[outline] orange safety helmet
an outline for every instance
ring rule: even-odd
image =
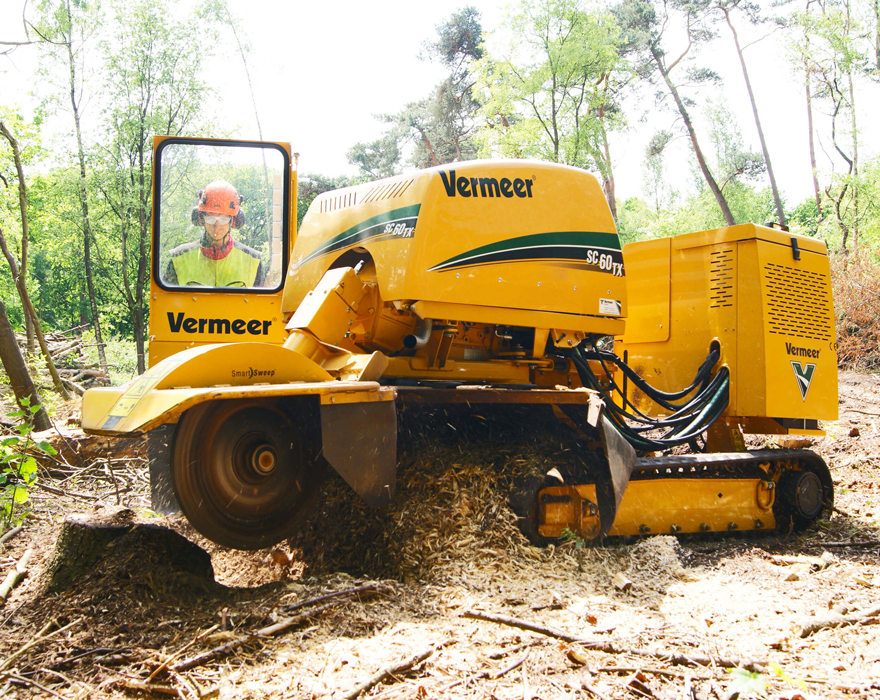
[[[197,206],[193,208],[192,215],[193,225],[204,225],[204,214],[232,217],[231,228],[240,228],[244,223],[244,213],[240,205],[241,199],[234,186],[224,180],[220,180],[209,183],[199,194]]]

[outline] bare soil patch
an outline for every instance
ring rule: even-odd
[[[0,611],[0,693],[8,697],[116,698],[131,697],[309,698],[349,696],[373,678],[361,698],[459,697],[516,698],[584,697],[727,698],[738,689],[773,698],[880,697],[880,636],[875,616],[863,616],[878,604],[880,537],[877,462],[880,458],[880,376],[841,373],[841,418],[814,447],[828,461],[836,484],[836,513],[811,531],[784,537],[684,540],[664,536],[588,549],[568,545],[536,549],[520,534],[506,502],[507,474],[566,458],[565,447],[535,438],[525,449],[491,447],[465,435],[416,445],[401,462],[398,502],[391,508],[368,512],[337,478],[328,479],[323,505],[300,537],[274,549],[247,553],[225,550],[203,540],[180,518],[160,518],[150,514],[145,459],[136,450],[104,456],[73,450],[44,473],[23,531],[0,550],[0,572],[4,577],[29,547],[34,550],[27,577]],[[78,579],[59,593],[46,593],[53,555],[65,518],[75,513],[125,525]],[[800,636],[805,624],[833,613],[850,622]],[[209,552],[211,571],[183,538]],[[613,584],[620,573],[632,583],[626,591]],[[188,663],[217,648],[221,652],[187,668]],[[753,669],[751,673],[726,668],[734,664]]]

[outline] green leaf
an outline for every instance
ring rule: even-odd
[[[23,487],[19,487],[14,490],[14,494],[13,499],[14,503],[19,505],[27,502],[29,497],[27,489]]]
[[[18,445],[20,441],[20,438],[16,436],[12,436],[4,439],[5,440],[0,441],[0,445],[4,447],[13,446]]]
[[[54,455],[58,454],[56,449],[47,441],[44,440],[37,443],[36,446],[42,452],[47,454]]]
[[[727,689],[730,694],[736,693],[745,698],[763,697],[766,689],[766,684],[762,677],[761,673],[754,672],[754,673],[742,668],[735,668],[730,671],[732,680],[729,684]]]
[[[41,407],[38,403],[37,405],[31,406],[29,408],[31,414],[36,414],[40,409]]]
[[[32,457],[27,457],[21,464],[18,471],[21,476],[26,479],[37,471],[38,467],[36,460]]]
[[[793,679],[788,676],[778,664],[772,662],[768,665],[775,675],[787,683],[799,687],[801,690],[806,691],[807,687],[804,681],[797,679]]]

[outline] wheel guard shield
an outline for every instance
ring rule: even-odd
[[[603,413],[599,420],[598,427],[609,467],[611,485],[613,494],[613,503],[607,504],[613,506],[613,512],[607,512],[607,507],[603,509],[601,502],[599,508],[606,511],[601,513],[601,535],[605,535],[612,526],[637,459],[636,451],[615,428]]]
[[[320,415],[324,457],[365,502],[370,507],[390,505],[396,493],[397,433],[396,408],[394,402],[384,402],[327,404],[321,405]]]

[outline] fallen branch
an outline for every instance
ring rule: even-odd
[[[285,606],[282,609],[286,612],[290,612],[317,603],[343,596],[354,596],[363,593],[374,593],[382,590],[382,586],[374,581],[357,587],[340,591],[330,593],[320,596],[298,603]]]
[[[193,646],[220,627],[216,624],[205,631],[199,634],[181,649],[167,659],[154,670],[147,679],[147,684],[160,673],[164,670],[177,658],[182,655]]]
[[[23,526],[19,525],[9,530],[0,537],[0,545],[4,544],[16,536],[24,530]]]
[[[44,626],[37,634],[37,636],[3,661],[0,665],[0,679],[6,677],[5,669],[9,668],[13,663],[16,660],[36,645],[53,637],[67,630],[81,622],[83,618],[78,619],[52,632],[47,633],[49,628],[56,623],[52,620]]]
[[[880,606],[876,606],[867,610],[857,613],[846,615],[834,612],[830,612],[825,614],[805,619],[799,625],[799,637],[805,638],[822,629],[837,627],[865,622],[871,618],[880,616]]]
[[[597,640],[589,639],[575,635],[569,633],[555,628],[539,625],[515,618],[472,610],[468,610],[461,614],[463,617],[488,621],[542,634],[569,642],[586,644],[601,643]],[[596,630],[596,633],[602,633],[607,630]]]
[[[607,666],[596,669],[594,673],[634,673],[639,672],[652,675],[658,675],[673,678],[689,678],[700,680],[710,680],[712,676],[701,676],[695,675],[691,672],[683,672],[670,669],[661,669],[648,667]]]
[[[61,695],[56,692],[32,679],[13,673],[7,672],[5,676],[11,680],[24,685],[29,685],[34,687],[41,691],[64,700],[66,700],[65,696]]]
[[[858,548],[863,547],[880,547],[880,540],[864,540],[860,541],[848,541],[826,542],[822,542],[822,547],[854,547]]]
[[[177,689],[171,686],[149,683],[143,683],[135,681],[130,681],[126,680],[121,683],[122,687],[131,690],[148,693],[156,693],[172,695],[176,697],[180,697]]]
[[[379,683],[388,676],[403,672],[420,663],[429,657],[434,651],[434,647],[432,646],[413,655],[401,661],[393,663],[381,669],[368,679],[349,691],[331,696],[333,700],[353,700],[358,697],[361,693],[370,689]]]
[[[242,646],[257,640],[265,638],[286,630],[305,620],[318,615],[332,608],[334,604],[329,603],[281,621],[240,638],[214,648],[185,661],[180,662],[169,667],[171,671],[178,672],[191,669],[219,656],[224,656]]]
[[[611,698],[603,693],[597,689],[587,680],[586,676],[581,675],[580,680],[582,689],[586,691],[592,695],[600,700],[611,700]]]
[[[837,562],[837,557],[828,552],[824,552],[820,557],[813,556],[799,555],[792,556],[784,555],[771,555],[771,559],[776,563],[788,565],[795,564],[807,564],[821,570]]]
[[[81,396],[85,394],[85,388],[78,384],[66,378],[60,377],[61,383],[65,385],[67,388],[71,389],[76,393]]]
[[[741,667],[751,671],[759,671],[768,664],[762,661],[751,661],[734,658],[717,658],[695,653],[684,654],[673,652],[660,652],[622,647],[609,641],[583,638],[552,628],[538,625],[514,618],[470,610],[461,614],[465,617],[498,623],[557,638],[572,643],[576,643],[588,648],[610,654],[627,654],[657,659],[676,665],[702,666],[715,665],[727,668]]]
[[[34,550],[29,548],[24,553],[15,566],[8,574],[2,584],[0,584],[0,605],[4,604],[15,586],[24,578],[27,573],[27,567]]]

